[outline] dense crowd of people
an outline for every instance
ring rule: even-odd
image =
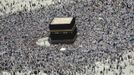
[[[132,65],[125,63],[125,61],[134,58],[130,55],[124,57],[125,52],[130,51],[134,45],[134,11],[133,13],[134,6],[134,2],[131,0],[94,0],[62,0],[58,1],[54,1],[55,3],[48,6],[41,5],[40,9],[33,10],[27,11],[28,10],[20,11],[4,16],[0,16],[0,71],[4,70],[9,71],[36,70],[32,72],[37,74],[38,70],[42,70],[43,69],[45,73],[52,75],[74,75],[79,74],[84,75],[96,75],[99,70],[100,75],[108,75],[109,71],[110,72],[114,73],[110,75],[123,75],[123,69],[128,65]],[[40,38],[49,36],[49,30],[48,26],[50,21],[55,17],[68,17],[71,16],[76,17],[76,25],[78,29],[78,34],[76,41],[72,44],[52,44],[48,47],[41,47],[36,45],[36,41]],[[99,62],[104,65],[108,65],[108,67],[104,67],[102,70],[97,69],[101,66],[97,66],[96,62]],[[64,51],[60,51],[63,46],[67,49]],[[91,74],[85,74],[89,69]],[[121,62],[125,65],[120,65]],[[85,66],[89,66],[86,69]],[[5,8],[1,10],[6,10]],[[118,70],[120,72],[115,72]]]

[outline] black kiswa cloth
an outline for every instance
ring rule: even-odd
[[[60,20],[59,23],[57,22],[57,23],[53,22],[55,18],[51,21],[51,23],[49,24],[49,28],[51,32],[51,30],[63,30],[64,29],[68,30],[68,29],[72,29],[74,26],[75,25],[75,18],[72,18],[68,23],[67,22],[64,23],[64,22],[60,23]],[[64,19],[64,18],[61,18],[61,21],[62,21],[62,19]],[[60,19],[60,18],[59,19]],[[64,20],[63,21],[64,21]]]
[[[73,39],[77,33],[77,28],[74,28],[76,29],[72,32],[64,34],[63,33],[59,34],[50,34],[50,36],[49,36],[51,40],[60,40]]]
[[[62,39],[58,40],[53,40],[50,38],[49,37],[49,42],[52,44],[59,44],[57,43],[64,44],[62,43],[66,44],[70,44],[74,43],[77,37],[77,35],[76,35],[71,39],[64,39],[60,40]]]
[[[50,34],[73,34],[77,29],[75,25],[72,29],[68,29],[58,30],[50,30]]]

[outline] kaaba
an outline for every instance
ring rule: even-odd
[[[66,17],[64,18],[54,18],[49,25],[50,33],[49,39],[50,43],[54,44],[59,43],[73,43],[75,40],[77,36],[77,28],[75,24],[75,18],[71,17]]]

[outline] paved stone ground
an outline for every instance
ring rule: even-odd
[[[74,0],[69,1],[65,0],[54,1],[48,2],[48,5],[45,4],[45,0],[39,0],[29,1],[25,0],[21,3],[22,0],[11,0],[9,3],[8,0],[1,0],[0,3],[0,61],[0,69],[1,75],[5,71],[9,72],[14,71],[18,71],[25,72],[29,71],[29,73],[35,73],[42,70],[49,75],[88,75],[133,75],[134,69],[133,71],[134,65],[134,48],[133,50],[134,44],[134,1],[132,0]],[[44,47],[36,45],[36,41],[40,38],[48,37],[49,33],[48,25],[51,19],[58,16],[72,16],[76,17],[76,24],[78,28],[78,35],[77,39],[74,44],[68,44],[70,45],[62,44],[52,45],[52,43],[49,47],[44,46]],[[66,48],[66,50],[60,51],[61,48]]]

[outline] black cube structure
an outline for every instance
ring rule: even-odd
[[[75,18],[71,17],[66,17],[64,18],[54,18],[49,25],[50,33],[49,39],[50,43],[54,44],[61,43],[73,43],[75,40],[77,36],[77,28],[75,24]]]

